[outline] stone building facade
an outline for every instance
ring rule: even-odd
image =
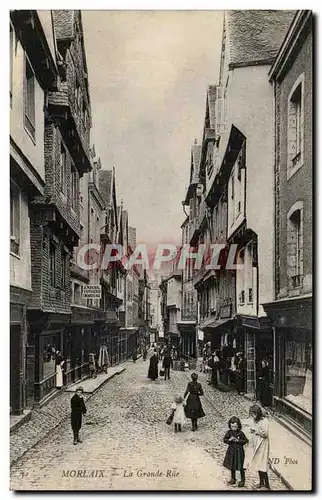
[[[46,178],[44,166],[44,132],[45,128],[43,106],[47,91],[57,89],[60,81],[56,64],[50,12],[24,10],[26,11],[11,11],[10,16],[10,223],[10,406],[12,414],[21,414],[33,399],[34,363],[34,346],[29,344],[28,333],[27,310],[34,302],[34,289],[35,283],[32,279],[32,262],[31,255],[35,242],[31,241],[34,229],[31,219],[32,203],[34,199],[45,194],[45,186]],[[42,250],[38,259],[38,270],[41,264]]]
[[[308,11],[298,11],[284,40],[270,72],[270,81],[274,89],[275,129],[275,231],[274,296],[272,301],[264,304],[265,310],[272,320],[276,347],[274,360],[276,368],[275,385],[275,403],[282,416],[283,422],[310,438],[312,427],[312,384],[313,362],[312,313],[312,270],[313,266],[312,245],[312,190],[313,170],[312,128],[313,120],[312,107],[313,66],[312,13]]]
[[[35,389],[34,400],[41,405],[56,390],[55,361],[48,354],[50,348],[63,352],[71,310],[70,261],[73,251],[80,237],[80,219],[79,186],[80,178],[91,169],[91,162],[89,142],[89,133],[91,125],[91,115],[87,75],[86,60],[83,41],[83,31],[80,11],[53,11],[53,20],[56,49],[56,58],[61,81],[59,90],[47,92],[45,103],[45,132],[44,136],[45,182],[44,194],[33,201],[30,210],[31,230],[32,300],[28,313],[29,330],[28,344],[35,349]]]

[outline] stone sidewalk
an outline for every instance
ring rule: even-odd
[[[31,413],[31,418],[23,425],[10,434],[10,466],[19,459],[27,452],[43,439],[66,419],[70,417],[70,401],[72,396],[72,392],[75,392],[77,386],[82,385],[85,389],[85,383],[88,391],[84,396],[86,402],[101,386],[106,384],[109,380],[113,379],[116,374],[125,371],[127,362],[110,369],[107,375],[98,376],[97,379],[87,379],[75,384],[73,390],[71,386],[66,390],[60,393],[46,405],[38,409],[34,409]]]

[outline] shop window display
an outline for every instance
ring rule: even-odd
[[[285,341],[285,375],[286,379],[285,390],[285,397],[290,401],[312,415],[312,348],[311,331],[303,331],[297,332],[290,332]]]

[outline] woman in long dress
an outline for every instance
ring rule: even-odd
[[[64,360],[61,352],[57,350],[56,355],[55,363],[56,369],[56,389],[57,387],[59,389],[63,387],[63,375],[62,368],[64,364]]]
[[[201,384],[197,381],[199,376],[195,373],[192,373],[191,377],[192,381],[188,383],[184,396],[186,399],[185,413],[187,418],[191,419],[192,425],[192,431],[196,431],[198,429],[197,420],[205,416],[201,403],[200,398],[204,393]]]
[[[270,489],[268,477],[269,457],[269,424],[268,420],[263,413],[261,407],[256,404],[250,407],[249,414],[253,419],[252,427],[250,428],[251,436],[246,452],[245,461],[245,467],[251,471],[257,471],[259,475],[259,483],[253,488],[258,489]]]
[[[270,390],[269,375],[269,368],[267,360],[263,360],[261,364],[261,369],[259,373],[259,385],[258,398],[263,406],[270,406],[271,402]]]
[[[152,380],[156,380],[158,377],[158,358],[156,353],[154,350],[152,357],[151,355],[150,361],[148,373],[148,378],[150,378]]]

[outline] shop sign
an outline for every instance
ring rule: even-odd
[[[84,287],[83,285],[82,298],[85,299],[101,299],[101,285],[85,285]]]

